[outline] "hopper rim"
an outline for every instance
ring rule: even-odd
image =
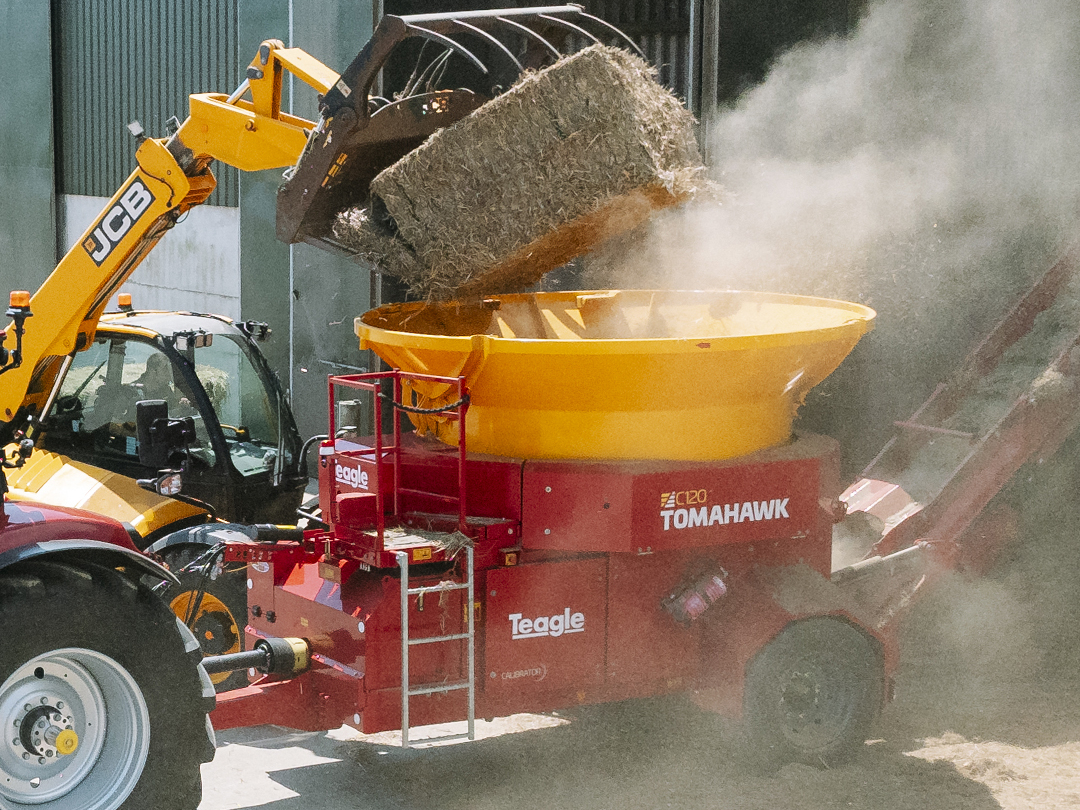
[[[631,289],[625,290],[585,290],[518,293],[489,296],[499,300],[532,296],[565,297],[621,292],[644,294],[749,296],[758,300],[750,302],[792,304],[849,311],[851,318],[828,325],[753,334],[727,335],[706,335],[686,337],[610,338],[584,338],[572,340],[553,338],[507,337],[483,333],[453,335],[397,329],[367,323],[365,319],[390,307],[420,309],[432,306],[445,308],[461,303],[452,301],[434,304],[424,301],[388,304],[372,309],[355,319],[355,332],[363,343],[419,348],[418,341],[438,343],[441,351],[460,351],[480,340],[497,348],[500,353],[578,354],[587,346],[590,354],[638,353],[643,347],[650,347],[649,354],[666,353],[657,350],[663,344],[668,353],[675,353],[718,349],[733,351],[829,342],[838,339],[838,335],[858,327],[859,338],[873,330],[877,312],[872,308],[859,303],[824,297],[750,290],[710,289]],[[373,348],[369,344],[360,348]]]

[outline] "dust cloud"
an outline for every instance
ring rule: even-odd
[[[819,295],[859,301],[879,310],[877,328],[835,374],[812,394],[802,415],[805,426],[840,438],[848,466],[857,471],[879,448],[893,420],[908,417],[939,379],[1064,247],[1072,235],[1080,203],[1080,7],[1070,0],[896,0],[870,3],[857,29],[850,36],[800,45],[780,56],[764,82],[706,120],[712,178],[723,186],[722,203],[701,205],[657,220],[646,238],[591,263],[588,286],[749,289]]]
[[[892,433],[892,421],[907,418],[1017,298],[1076,239],[1080,197],[1080,7],[1072,0],[893,0],[871,3],[850,36],[802,44],[780,56],[764,82],[706,121],[712,178],[723,187],[720,204],[707,203],[661,218],[642,241],[624,245],[591,263],[589,285],[768,290],[857,300],[878,310],[877,327],[833,375],[810,394],[799,425],[840,439],[847,480],[852,480]],[[1077,728],[1057,729],[1053,741],[1033,733],[1027,710],[1039,693],[1069,694],[1080,669],[1080,650],[1074,640],[1080,605],[1077,479],[1080,442],[1075,438],[1051,460],[1023,471],[1002,498],[1020,513],[1021,535],[987,578],[956,575],[919,602],[905,625],[898,698],[913,728],[974,735],[997,733],[1027,746],[1076,738]]]

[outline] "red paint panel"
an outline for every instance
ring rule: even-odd
[[[467,719],[467,695],[464,689],[427,695],[415,695],[410,698],[410,727],[459,721]],[[362,732],[367,733],[401,729],[401,718],[400,688],[386,688],[367,693],[362,722]]]
[[[515,459],[472,454],[466,459],[466,502],[468,516],[519,520],[521,512],[521,483],[522,461]],[[405,488],[419,489],[456,497],[458,493],[458,469],[457,448],[444,445],[432,439],[402,436],[402,483]]]
[[[625,550],[633,532],[631,524],[634,475],[630,470],[618,466],[583,462],[529,462],[525,467],[522,493],[523,507],[523,544],[525,548],[585,551]]]
[[[402,511],[451,511],[440,498],[457,498],[459,494],[458,461],[457,448],[445,445],[433,439],[407,434],[402,436],[400,456],[400,485],[402,489],[432,494],[430,498],[411,494],[402,505]],[[362,452],[368,445],[338,439],[335,453],[320,456],[320,504],[326,514],[337,515],[334,506],[340,496],[375,492],[380,488],[386,499],[386,511],[392,510],[393,484],[393,451],[385,451],[380,482],[373,452]],[[482,455],[469,455],[465,465],[467,514],[477,517],[520,520],[522,460]],[[384,439],[390,445],[392,436]]]
[[[684,627],[660,606],[661,601],[699,572],[706,570],[696,552],[672,552],[648,556],[612,555],[609,562],[609,590],[607,668],[609,680],[614,683],[644,683],[675,681],[686,684],[697,675],[700,656],[700,622]]]
[[[210,716],[215,729],[219,730],[265,724],[281,724],[287,727],[307,731],[321,731],[340,727],[345,722],[352,722],[354,715],[364,711],[364,697],[361,681],[327,669],[313,669],[287,681],[262,683],[218,694],[216,707]]]
[[[541,462],[526,464],[523,488],[523,546],[534,549],[644,553],[715,545],[807,536],[817,527],[820,513],[822,458],[801,456],[739,464],[664,464],[659,471],[656,464],[601,465],[582,462]]]
[[[484,615],[484,664],[478,670],[478,680],[485,691],[497,693],[512,690],[520,694],[582,688],[603,683],[607,613],[607,559],[590,558],[572,561],[531,564],[488,571],[486,581]]]
[[[10,502],[5,500],[0,518],[0,553],[42,542],[62,540],[92,540],[108,543],[133,551],[137,550],[121,524],[114,519],[81,510],[44,505],[30,502]]]
[[[320,578],[317,573],[317,566],[304,566],[306,576],[291,579],[295,584],[277,588],[272,587],[273,573],[261,574],[249,568],[252,587],[249,591],[249,605],[260,607],[259,616],[252,615],[249,620],[250,626],[265,634],[282,637],[301,637],[308,640],[313,652],[326,656],[361,673],[365,670],[364,651],[365,633],[361,631],[359,619],[342,609],[352,605],[343,605],[340,585]]]
[[[656,551],[707,545],[750,542],[774,538],[789,538],[809,535],[818,523],[820,492],[817,458],[720,468],[709,471],[689,471],[640,477],[635,481],[634,520],[636,546]]]

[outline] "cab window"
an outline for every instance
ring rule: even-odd
[[[49,433],[46,444],[49,449],[59,452],[73,452],[91,450],[137,459],[138,449],[136,438],[136,403],[141,400],[160,399],[168,403],[170,416],[194,416],[196,425],[196,440],[192,449],[193,458],[213,467],[215,456],[206,429],[181,378],[175,374],[170,359],[152,344],[134,340],[100,338],[85,351],[77,353],[63,382],[48,421]]]
[[[240,473],[246,476],[273,470],[277,464],[279,449],[284,451],[286,458],[282,460],[287,464],[297,449],[290,446],[279,448],[283,434],[281,403],[269,382],[253,363],[242,343],[228,335],[216,334],[212,343],[194,350],[196,372],[218,416],[233,464]]]

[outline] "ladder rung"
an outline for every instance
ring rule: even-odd
[[[434,586],[425,586],[407,589],[408,595],[414,595],[456,590],[464,590],[468,588],[468,583],[442,585]]]
[[[407,692],[408,696],[423,695],[467,689],[470,684],[466,681],[453,683],[432,685],[410,688]]]
[[[400,550],[396,555],[401,571],[400,593],[402,658],[402,747],[410,748],[409,731],[409,697],[463,690],[467,692],[466,720],[469,732],[462,735],[451,735],[415,741],[417,744],[462,739],[475,739],[475,630],[473,613],[471,609],[474,596],[475,579],[473,547],[467,546],[465,582],[459,584],[443,583],[439,585],[409,588],[409,554]],[[447,590],[467,590],[466,632],[410,639],[408,597]],[[409,663],[410,647],[418,645],[451,641],[466,641],[467,673],[463,681],[410,687]]]
[[[469,639],[468,633],[443,636],[439,636],[416,638],[410,638],[408,642],[410,646],[422,644],[444,642],[458,640]]]

